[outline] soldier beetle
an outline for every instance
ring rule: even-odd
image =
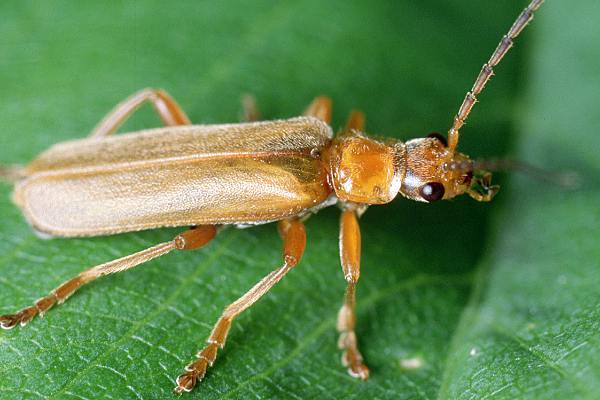
[[[0,177],[15,184],[13,199],[33,228],[41,234],[62,237],[84,237],[122,233],[164,227],[192,227],[171,240],[130,255],[91,268],[62,284],[49,294],[17,313],[0,317],[0,326],[5,329],[26,325],[37,315],[43,316],[54,305],[62,303],[80,288],[102,276],[124,271],[175,250],[193,250],[207,245],[224,225],[249,225],[276,222],[283,241],[283,263],[241,297],[229,305],[215,324],[205,346],[177,379],[175,393],[190,392],[214,362],[218,351],[224,345],[233,320],[258,300],[299,263],[305,249],[306,237],[303,220],[320,209],[337,203],[342,210],[340,226],[340,257],[347,288],[344,301],[338,315],[339,346],[350,375],[365,380],[370,374],[359,350],[355,329],[356,286],[360,275],[361,240],[358,219],[368,206],[390,203],[398,194],[413,200],[427,202],[449,199],[464,193],[479,201],[491,201],[499,187],[491,184],[491,172],[498,163],[473,160],[457,151],[460,130],[493,72],[544,0],[533,0],[522,12],[482,68],[472,88],[466,95],[446,138],[438,133],[404,142],[394,139],[377,140],[364,135],[364,114],[355,111],[350,114],[346,127],[334,137],[331,126],[331,101],[325,97],[316,98],[301,117],[272,121],[256,121],[258,113],[253,101],[247,98],[245,105],[247,123],[195,126],[172,97],[162,90],[144,89],[117,105],[93,130],[88,138],[57,144],[23,167],[9,166],[0,168]],[[143,103],[151,103],[166,127],[118,135],[113,134]]]

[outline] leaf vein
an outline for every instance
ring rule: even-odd
[[[212,264],[221,254],[223,248],[227,247],[236,235],[235,232],[230,232],[218,248],[213,250],[209,257],[199,266],[193,274],[190,274],[190,279],[185,280],[175,289],[170,297],[152,312],[148,313],[145,317],[132,326],[120,339],[115,341],[103,352],[98,354],[86,367],[82,369],[70,379],[60,388],[48,398],[50,399],[59,398],[60,395],[65,393],[77,380],[93,368],[99,366],[99,363],[105,359],[113,352],[117,349],[119,345],[127,340],[153,318],[157,316],[169,307],[172,303],[176,301],[183,289],[192,284],[194,279],[204,273],[210,264]]]
[[[447,284],[451,283],[458,284],[463,284],[471,280],[471,274],[458,275],[454,276],[442,276],[419,274],[410,279],[403,281],[384,289],[375,292],[368,297],[360,301],[357,305],[358,310],[364,309],[372,306],[382,300],[400,291],[408,291],[425,284]],[[288,364],[298,356],[304,349],[336,324],[336,318],[326,319],[313,330],[312,333],[306,336],[300,341],[296,345],[285,357],[274,363],[269,368],[262,372],[253,375],[249,378],[241,382],[234,388],[222,394],[221,400],[229,398],[254,381],[266,379],[271,376],[274,372]],[[344,374],[343,377],[354,380],[348,375]]]

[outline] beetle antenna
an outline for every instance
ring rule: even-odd
[[[17,165],[10,165],[6,166],[4,165],[0,165],[0,181],[10,183],[14,183],[21,179],[25,176],[23,166]]]
[[[448,133],[448,148],[453,151],[458,144],[459,136],[459,131],[465,122],[477,100],[477,96],[482,92],[485,86],[494,73],[493,68],[497,66],[512,46],[514,40],[528,24],[532,20],[534,12],[540,7],[544,0],[532,0],[530,4],[525,8],[517,18],[506,35],[505,34],[493,53],[487,63],[484,64],[471,90],[466,95],[454,119],[453,124]]]
[[[581,179],[578,173],[572,171],[554,172],[543,169],[525,162],[504,158],[492,158],[486,159],[460,161],[454,161],[446,164],[444,169],[448,170],[468,172],[479,171],[513,171],[523,173],[540,180],[546,182],[568,189],[576,189],[580,184]]]

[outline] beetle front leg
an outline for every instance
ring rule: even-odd
[[[165,91],[158,89],[147,88],[139,91],[130,96],[113,108],[96,126],[89,135],[91,137],[104,137],[114,134],[119,127],[136,111],[146,102],[150,102],[158,115],[166,126],[187,125],[191,124],[190,120],[186,114],[173,98]]]
[[[124,271],[163,255],[175,250],[192,250],[202,247],[214,238],[216,234],[216,227],[212,225],[206,225],[193,228],[177,236],[173,240],[159,244],[144,250],[94,267],[85,271],[65,282],[55,289],[48,295],[38,300],[31,306],[11,315],[0,316],[0,327],[4,329],[10,329],[19,324],[23,327],[39,314],[41,318],[54,304],[61,304],[77,291],[78,289],[102,276]]]
[[[360,273],[361,240],[360,229],[358,223],[356,210],[352,208],[344,209],[341,217],[340,230],[340,256],[344,277],[347,283],[347,288],[344,303],[338,313],[337,328],[340,334],[338,345],[344,351],[342,357],[342,362],[344,366],[348,367],[348,371],[351,376],[366,380],[369,376],[369,369],[363,362],[362,355],[358,349],[357,338],[355,333],[356,315],[355,317],[356,289],[356,285],[359,279]]]
[[[213,365],[217,355],[217,351],[224,347],[233,319],[256,302],[290,271],[300,260],[305,249],[306,237],[304,226],[300,220],[295,219],[281,221],[278,226],[280,234],[283,239],[283,265],[266,276],[240,298],[226,307],[221,316],[215,324],[204,348],[196,354],[197,359],[185,367],[186,371],[177,378],[174,393],[178,394],[191,391],[198,381],[202,380],[208,368]]]

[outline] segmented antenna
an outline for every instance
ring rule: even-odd
[[[482,91],[487,83],[494,73],[493,68],[497,66],[508,51],[513,46],[513,41],[521,32],[533,18],[533,15],[545,0],[533,0],[521,13],[517,18],[508,32],[502,39],[488,61],[483,66],[471,90],[466,95],[454,119],[453,124],[448,133],[448,146],[450,150],[454,150],[458,144],[459,136],[459,129],[463,126],[473,107],[477,101],[477,97]]]
[[[555,172],[544,169],[525,162],[504,158],[493,158],[489,159],[468,160],[458,161],[452,161],[443,165],[444,170],[449,171],[459,171],[464,173],[478,171],[514,171],[524,173],[545,182],[568,189],[574,189],[580,186],[581,180],[580,176],[576,172],[570,171]]]

